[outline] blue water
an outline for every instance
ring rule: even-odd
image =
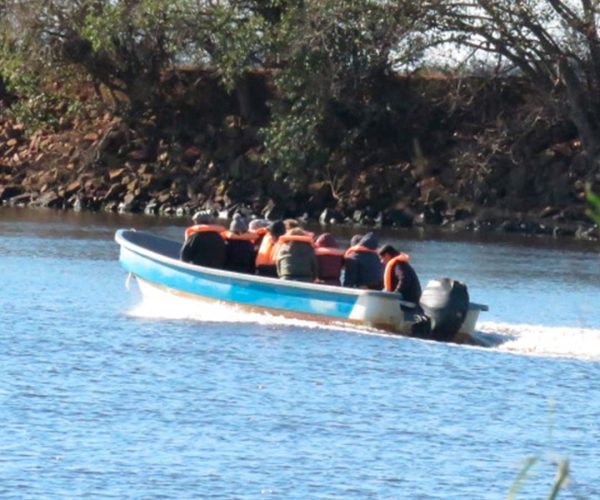
[[[442,273],[467,281],[473,301],[490,304],[491,310],[482,319],[481,333],[498,339],[494,348],[482,349],[356,332],[266,316],[189,317],[165,304],[142,305],[135,289],[127,291],[112,237],[115,227],[150,226],[158,233],[177,236],[181,229],[171,220],[0,210],[0,487],[0,498],[256,498],[504,498],[528,456],[540,458],[516,498],[545,498],[550,490],[558,460],[569,459],[572,478],[560,498],[600,498],[600,252],[595,248],[541,241],[447,241],[400,233],[388,236],[410,253],[423,281]]]

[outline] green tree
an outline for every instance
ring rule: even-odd
[[[364,143],[366,129],[376,116],[388,113],[385,100],[376,94],[374,85],[392,74],[395,65],[414,61],[420,54],[421,47],[411,42],[410,36],[417,28],[418,21],[417,8],[412,2],[384,1],[344,2],[333,0],[326,0],[319,2],[307,2],[291,6],[282,12],[270,41],[274,53],[270,59],[279,61],[275,73],[277,97],[272,104],[272,119],[265,131],[266,156],[282,172],[300,177],[307,168],[318,168],[329,163],[334,154],[341,155]]]

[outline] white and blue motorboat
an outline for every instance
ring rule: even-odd
[[[120,246],[120,263],[125,270],[136,278],[142,295],[161,293],[208,302],[216,302],[234,305],[250,311],[264,311],[282,315],[382,330],[404,335],[459,342],[473,342],[472,336],[480,311],[486,311],[488,306],[467,302],[457,306],[444,290],[444,280],[434,280],[424,290],[421,306],[400,300],[398,294],[381,291],[374,291],[283,280],[205,267],[183,262],[179,258],[181,243],[140,231],[120,229],[116,232],[115,239]]]

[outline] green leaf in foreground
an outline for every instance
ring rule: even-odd
[[[586,196],[587,200],[591,208],[587,209],[587,213],[600,227],[600,196],[596,195],[591,189],[589,183],[586,187]]]

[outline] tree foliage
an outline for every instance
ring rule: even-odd
[[[429,24],[436,35],[436,43],[446,42],[462,47],[470,55],[486,52],[495,57],[490,59],[490,65],[496,63],[506,71],[517,73],[534,82],[541,92],[546,94],[549,98],[565,104],[591,157],[596,157],[600,152],[600,54],[600,35],[597,22],[598,14],[596,2],[585,0],[478,0],[472,1],[432,0],[429,4]]]
[[[591,159],[600,158],[600,39],[595,2],[588,0],[429,0],[421,3],[408,0],[169,0],[1,0],[0,11],[0,79],[7,88],[20,98],[12,110],[39,123],[52,123],[54,109],[77,110],[69,85],[84,81],[90,83],[114,111],[132,117],[151,116],[168,101],[170,89],[163,86],[164,71],[181,65],[210,68],[230,92],[238,91],[238,85],[249,71],[264,71],[275,85],[270,99],[270,120],[263,128],[264,158],[280,172],[300,176],[306,168],[316,169],[344,156],[350,162],[352,155],[369,149],[373,129],[384,127],[398,111],[384,93],[382,84],[401,72],[407,75],[421,66],[438,64],[434,59],[424,60],[425,48],[437,48],[437,61],[449,59],[448,55],[477,56],[491,54],[485,64],[530,81],[546,99],[546,105],[570,116]],[[455,66],[454,73],[466,70]]]

